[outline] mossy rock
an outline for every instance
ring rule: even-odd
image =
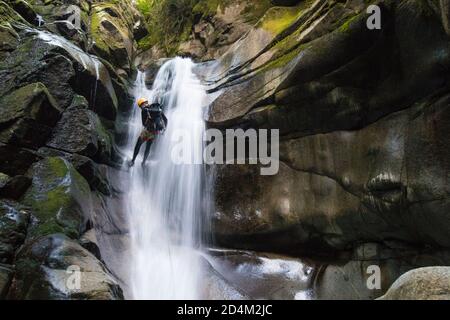
[[[63,233],[73,238],[77,238],[84,230],[89,217],[92,204],[89,185],[86,181],[74,168],[68,161],[60,157],[49,157],[35,164],[32,168],[30,172],[33,176],[32,181],[32,186],[27,192],[24,197],[23,203],[29,206],[32,210],[34,221],[29,231],[28,238],[33,238],[54,233]]]
[[[56,124],[60,116],[61,112],[56,102],[47,89],[42,83],[34,83],[20,88],[17,90],[0,99],[0,106],[2,112],[0,118],[0,127],[7,129],[0,132],[0,141],[7,143],[30,147],[39,147],[46,141],[51,131],[51,127]]]
[[[130,69],[131,59],[134,50],[133,45],[133,36],[121,15],[123,15],[121,8],[111,3],[94,5],[91,15],[91,32],[90,36],[94,39],[94,48],[98,53],[102,57],[115,65],[125,69]]]
[[[6,59],[0,62],[0,97],[26,84],[37,82],[43,83],[54,98],[61,109],[67,109],[76,93],[89,99],[90,106],[96,112],[106,118],[113,120],[117,113],[118,102],[108,68],[96,57],[86,53],[65,38],[46,32],[36,30],[20,32],[21,41],[15,50],[9,53]]]
[[[123,299],[123,293],[117,282],[109,272],[103,263],[78,243],[62,234],[55,234],[38,238],[26,244],[18,253],[16,263],[16,273],[9,294],[9,299],[32,300],[118,300]],[[67,286],[73,278],[78,271],[80,278],[79,286]]]
[[[17,33],[9,23],[0,23],[0,60],[3,60],[7,58],[11,52],[15,50],[18,44],[19,40],[19,36]]]
[[[241,13],[242,17],[246,22],[251,23],[255,23],[266,13],[269,8],[273,6],[273,1],[269,0],[203,0],[199,0],[193,8],[193,12],[197,15],[201,15],[203,19],[204,18],[212,17],[220,13],[221,13],[229,7],[241,5],[245,7]]]
[[[0,1],[0,16],[1,20],[0,20],[2,24],[5,23],[17,22],[21,23],[25,25],[29,25],[25,19],[19,14],[9,5],[5,2],[4,1]]]
[[[11,6],[21,17],[28,22],[33,25],[39,24],[38,23],[37,18],[36,20],[37,15],[29,1],[28,2],[24,0],[10,0]]]
[[[70,82],[74,80],[75,74],[74,65],[69,57],[66,56],[65,52],[45,41],[36,38],[36,36],[27,32],[20,32],[19,36],[21,40],[17,47],[8,55],[6,59],[0,62],[0,96],[8,94],[15,90],[28,84],[37,83],[42,83],[53,97],[58,107],[62,109],[67,108],[73,98],[74,92]]]
[[[93,111],[83,108],[71,107],[66,110],[54,130],[52,136],[47,144],[50,147],[70,153],[77,153],[99,161],[108,163],[112,152],[112,143],[110,135],[103,126],[98,116]]]
[[[296,19],[300,16],[302,12],[301,8],[293,7],[274,7],[269,9],[262,19],[258,22],[257,26],[274,34],[278,34],[286,29],[295,22]]]
[[[43,147],[38,150],[38,153],[44,157],[62,157],[69,161],[74,167],[86,180],[90,184],[91,189],[99,192],[107,196],[111,196],[111,187],[107,179],[105,169],[106,165],[101,165],[95,162],[91,159],[87,157],[74,153],[69,153],[59,150],[53,148]]]

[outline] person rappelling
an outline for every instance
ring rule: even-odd
[[[150,105],[147,99],[142,98],[137,101],[138,106],[142,111],[142,123],[144,128],[139,137],[135,146],[133,157],[129,164],[130,167],[134,166],[137,157],[140,151],[141,146],[146,142],[146,146],[143,160],[142,165],[145,165],[147,159],[150,153],[151,148],[152,144],[156,137],[164,132],[167,126],[168,122],[167,118],[163,112],[162,105],[156,102]]]

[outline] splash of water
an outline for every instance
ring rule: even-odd
[[[85,52],[75,44],[61,36],[46,31],[34,29],[28,29],[28,32],[35,33],[37,37],[50,44],[61,48],[65,50],[87,70],[96,75],[96,81],[102,80],[110,93],[113,94],[113,88],[111,80],[108,72],[106,68],[103,64],[96,56],[89,54]]]
[[[129,216],[131,244],[130,273],[129,282],[132,299],[196,299],[201,297],[199,279],[201,272],[199,251],[201,244],[200,238],[205,199],[205,167],[200,164],[176,164],[172,159],[172,150],[175,143],[173,136],[180,130],[189,134],[186,147],[194,159],[203,154],[203,136],[205,129],[203,118],[203,107],[206,94],[200,82],[193,72],[194,63],[189,59],[175,58],[162,66],[155,80],[152,90],[148,90],[145,85],[145,75],[140,73],[136,82],[134,95],[136,99],[143,97],[152,102],[159,101],[163,106],[169,122],[166,132],[155,140],[152,147],[150,163],[145,167],[141,167],[142,158],[138,158],[135,167],[129,172],[129,186],[125,202],[125,210]],[[142,128],[140,109],[135,107],[130,119],[126,155],[131,158],[134,146]]]

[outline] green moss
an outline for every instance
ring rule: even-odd
[[[144,50],[156,46],[164,50],[167,55],[171,56],[176,54],[181,43],[188,40],[192,32],[193,26],[201,20],[213,16],[227,7],[236,4],[243,4],[244,8],[241,16],[243,20],[252,24],[256,23],[261,17],[272,5],[270,0],[137,0],[137,7],[144,16],[148,26],[149,36],[139,42],[139,48]]]
[[[148,0],[137,0],[136,2],[136,6],[139,11],[145,16],[148,16],[151,12],[153,6],[153,2]]]
[[[260,22],[259,27],[260,27],[274,34],[278,34],[285,30],[288,27],[300,16],[301,12],[298,7],[274,7],[269,10]]]
[[[59,233],[64,233],[73,238],[77,238],[77,232],[70,230],[65,229],[59,225],[55,219],[50,219],[48,220],[47,220],[43,223],[39,224],[36,228],[32,228],[28,236],[33,237],[44,236]]]
[[[66,163],[65,162],[62,158],[49,158],[48,161],[49,167],[52,172],[55,176],[56,177],[62,178],[66,176],[69,172],[69,168],[68,168]]]
[[[153,44],[152,42],[152,38],[149,36],[145,36],[145,37],[140,40],[139,40],[138,44],[138,48],[141,50],[147,50],[151,48]]]
[[[215,15],[218,11],[222,11],[226,8],[233,5],[243,5],[244,9],[240,15],[243,20],[251,24],[256,23],[267,11],[272,5],[272,2],[269,0],[198,0],[197,4],[194,6],[193,11],[195,15],[199,15],[203,18],[209,17]]]
[[[261,71],[266,71],[272,69],[280,68],[285,66],[292,61],[304,50],[310,47],[309,45],[302,45],[290,51],[285,54],[278,57],[262,67]]]
[[[166,0],[162,1],[150,0],[138,0],[137,5],[138,9],[142,12],[146,20],[148,26],[149,36],[140,43],[140,47],[147,48],[156,45],[161,48],[169,55],[174,55],[177,51],[180,43],[186,41],[191,33],[194,22],[194,15],[193,9],[199,0]]]
[[[28,22],[8,5],[8,4],[3,1],[0,1],[0,21],[2,25],[6,23],[18,22],[29,26]]]
[[[339,29],[342,32],[347,32],[354,21],[355,22],[361,16],[359,15],[355,15],[351,17],[342,24]]]
[[[210,16],[215,14],[221,4],[226,6],[230,1],[224,0],[226,1],[212,0],[201,0],[194,6],[193,11],[194,13],[202,15],[202,17]]]
[[[82,215],[81,208],[83,204],[82,202],[87,200],[90,191],[89,186],[82,176],[65,159],[58,157],[51,157],[43,160],[33,166],[33,178],[32,187],[29,189],[24,198],[24,203],[31,208],[36,221],[30,229],[29,236],[34,237],[56,233],[63,233],[71,237],[77,237],[82,219]]]
[[[92,10],[90,10],[90,35],[94,41],[97,54],[111,62],[118,65],[123,64],[122,57],[116,55],[116,49],[127,49],[127,42],[131,37],[130,31],[133,27],[134,21],[129,9],[126,5],[127,1],[123,3],[109,2],[96,3],[92,6]],[[112,25],[115,30],[114,32],[105,32],[105,28],[101,25],[106,21]]]
[[[95,117],[94,121],[95,129],[96,133],[97,131],[99,151],[105,159],[101,159],[101,160],[107,162],[109,158],[110,160],[111,155],[112,145],[112,138],[110,133],[106,130],[105,126],[102,121],[99,117]]]
[[[109,46],[103,37],[100,27],[101,27],[101,23],[102,19],[105,14],[102,10],[94,10],[91,16],[91,21],[90,19],[91,27],[91,37],[94,39],[96,47],[105,52],[106,54],[109,53]]]

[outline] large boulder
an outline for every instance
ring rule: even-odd
[[[10,52],[14,51],[17,46],[19,41],[19,37],[16,31],[12,28],[10,24],[8,24],[4,23],[0,25],[0,59],[3,60],[5,59],[9,56]]]
[[[102,57],[114,65],[127,71],[130,72],[132,64],[132,60],[136,46],[133,35],[134,27],[135,23],[139,21],[135,21],[136,16],[132,5],[126,1],[122,3],[106,2],[93,4],[91,18],[91,35],[94,41],[94,50]]]
[[[49,93],[46,87],[41,83],[34,83],[22,87],[5,96],[0,99],[0,106],[2,110],[0,118],[0,126],[3,130],[0,133],[0,141],[4,143],[19,146],[33,148],[37,148],[43,145],[48,138],[53,127],[59,119],[61,112],[54,99]]]
[[[205,61],[219,58],[235,43],[239,41],[266,12],[273,5],[271,0],[238,0],[218,1],[200,0],[196,1],[175,3],[162,1],[153,7],[157,9],[149,11],[142,8],[149,24],[148,29],[148,35],[139,41],[139,50],[137,64],[141,67],[161,58],[177,55],[191,57],[198,61]],[[176,15],[178,20],[173,19]]]
[[[64,109],[70,106],[75,94],[78,93],[88,99],[91,109],[106,118],[114,120],[116,115],[118,103],[113,84],[108,70],[98,58],[85,52],[74,44],[61,36],[45,31],[28,28],[20,32],[20,43],[14,51],[10,52],[6,59],[0,63],[0,96],[27,84],[39,82],[43,83],[54,98],[59,108]]]
[[[85,51],[90,47],[89,31],[89,23],[90,25],[89,15],[92,1],[88,0],[51,1],[43,0],[6,0],[10,8],[16,12],[21,18],[24,21],[30,26],[46,29],[52,33],[60,35],[73,42]],[[19,21],[16,17],[14,20]]]
[[[38,150],[38,154],[44,157],[62,157],[71,163],[73,166],[86,180],[91,188],[91,190],[95,190],[100,192],[106,195],[110,195],[111,189],[109,182],[107,180],[107,173],[109,168],[105,165],[101,165],[95,162],[90,158],[74,153],[69,153],[59,150],[47,147],[43,147]]]
[[[201,0],[197,3],[193,9],[194,14],[200,17],[199,21],[194,24],[191,34],[188,40],[181,43],[178,49],[178,54],[191,56],[197,60],[207,60],[220,58],[235,43],[252,28],[252,26],[266,11],[271,5],[270,1],[265,0],[253,1],[252,0],[240,1],[235,0],[219,3]]]
[[[46,146],[70,153],[76,153],[103,162],[108,163],[111,156],[112,144],[110,135],[105,129],[96,113],[88,109],[78,108],[75,107],[67,109],[53,131],[52,136]]]
[[[427,268],[422,268],[416,269],[404,274],[395,282],[384,296],[379,299],[384,300],[450,300],[450,267],[429,267]]]
[[[36,239],[25,246],[19,251],[16,261],[16,273],[8,298],[33,300],[40,299],[44,300],[53,299],[60,300],[64,299],[83,300],[110,300],[123,299],[122,291],[116,281],[104,265],[92,254],[76,242],[61,234],[56,234]]]
[[[282,141],[280,146],[281,160],[279,173],[274,176],[259,176],[259,166],[249,165],[219,166],[217,184],[217,213],[214,218],[215,232],[219,239],[247,249],[305,250],[309,247],[317,249],[336,248],[345,249],[360,241],[382,241],[386,239],[395,239],[408,242],[444,246],[450,246],[448,204],[448,175],[450,166],[446,149],[440,146],[447,145],[450,116],[447,96],[426,101],[412,108],[389,116],[361,130],[348,132],[335,132]],[[240,188],[236,189],[228,187],[239,182]]]
[[[450,243],[448,188],[449,157],[444,147],[449,141],[448,76],[441,66],[449,66],[450,46],[436,6],[424,6],[418,1],[380,1],[383,17],[383,30],[369,30],[366,25],[365,6],[359,1],[340,2],[314,1],[283,9],[273,9],[217,63],[203,65],[213,75],[210,91],[216,98],[212,104],[208,120],[212,127],[230,127],[279,129],[282,136],[280,144],[280,170],[277,176],[260,176],[260,167],[251,165],[218,166],[216,213],[213,218],[214,231],[220,244],[246,249],[317,253],[321,251],[351,250],[357,243],[392,239],[417,244],[448,247]],[[427,46],[418,49],[418,42]]]
[[[287,20],[292,22],[284,25],[286,13],[267,15],[261,20],[258,27],[241,40],[216,63],[205,66],[213,74],[214,86],[209,90],[214,91],[221,89],[219,96],[212,104],[208,119],[212,125],[225,125],[246,122],[259,127],[279,128],[283,134],[303,135],[362,127],[390,113],[407,107],[437,90],[445,83],[447,76],[440,66],[449,64],[447,56],[436,53],[449,51],[447,36],[440,22],[439,13],[430,8],[425,10],[418,1],[402,1],[396,4],[388,1],[380,3],[383,16],[383,28],[379,30],[369,30],[366,25],[368,16],[354,1],[344,4],[336,2],[329,6],[329,1],[317,1],[305,8],[297,7],[297,14]],[[426,44],[426,50],[416,50],[418,41]],[[412,24],[421,27],[411,28]]]
[[[327,259],[318,267],[312,290],[316,299],[335,300],[371,300],[379,297],[384,294],[400,275],[417,268],[433,265],[446,265],[450,263],[450,251],[436,248],[418,248],[405,243],[387,240],[385,244],[375,243],[366,243],[357,245],[350,256],[342,255],[338,258],[333,260]]]
[[[28,84],[41,83],[46,87],[51,96],[55,99],[57,106],[61,109],[67,108],[72,100],[74,92],[70,83],[76,74],[71,60],[60,53],[50,52],[56,48],[49,43],[30,35],[28,31],[19,33],[21,40],[15,50],[11,52],[6,59],[0,62],[0,96],[10,93],[15,90]]]
[[[33,165],[31,172],[32,174],[32,185],[24,196],[23,203],[30,207],[33,215],[33,222],[30,227],[27,236],[28,239],[55,233],[63,233],[74,238],[78,238],[86,229],[87,224],[90,218],[92,207],[92,202],[89,185],[86,181],[74,168],[68,161],[63,158],[57,157],[49,157]]]

